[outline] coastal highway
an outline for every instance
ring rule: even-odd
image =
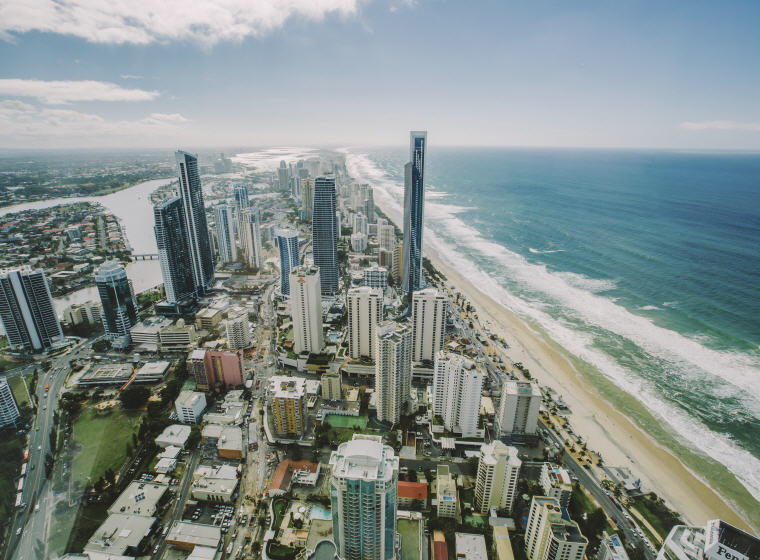
[[[35,549],[38,541],[42,543],[40,552],[44,558],[46,530],[53,503],[52,491],[45,475],[45,458],[48,453],[54,454],[50,447],[50,433],[54,426],[53,418],[58,407],[58,398],[70,371],[69,362],[85,355],[89,350],[90,344],[97,339],[79,343],[63,354],[53,359],[49,370],[39,374],[36,392],[38,406],[34,423],[28,437],[29,460],[22,498],[25,505],[17,510],[12,526],[10,539],[5,557],[21,560],[29,560],[41,557]],[[44,390],[45,384],[49,384],[49,392]],[[34,505],[39,505],[37,511]],[[21,535],[17,534],[21,528]]]

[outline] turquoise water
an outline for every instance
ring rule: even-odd
[[[569,352],[594,367],[611,382],[640,402],[681,445],[725,466],[756,499],[760,497],[760,154],[621,151],[471,149],[435,148],[432,142],[428,153],[425,244],[470,277],[478,287],[538,327]],[[398,213],[403,196],[402,173],[407,151],[349,152],[347,163],[351,175],[375,185],[375,200]]]
[[[331,560],[335,557],[336,551],[335,545],[330,541],[320,541],[317,545],[313,553],[309,556],[309,560]]]
[[[311,509],[309,514],[310,518],[314,519],[323,520],[332,520],[331,510],[325,508],[319,505],[311,505]]]

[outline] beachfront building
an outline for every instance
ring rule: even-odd
[[[333,538],[339,560],[363,560],[367,559],[390,560],[396,558],[397,508],[397,489],[399,462],[391,447],[383,444],[380,436],[354,434],[352,441],[343,443],[331,454],[330,461],[332,472],[329,482],[333,525]]]
[[[20,410],[13,394],[12,389],[6,378],[0,378],[0,428],[15,424],[20,415]]]
[[[502,436],[534,436],[537,430],[539,409],[541,401],[541,392],[536,384],[526,381],[507,381],[503,384],[501,400],[498,413],[495,420],[495,430]]]
[[[207,403],[204,393],[189,391],[181,391],[175,402],[175,408],[179,421],[186,424],[198,424],[202,415],[206,408]]]
[[[413,130],[410,134],[410,160],[405,166],[404,207],[403,220],[402,289],[411,304],[413,292],[422,288],[423,279],[422,272],[422,239],[424,228],[424,174],[427,132]]]
[[[320,281],[320,269],[315,266],[304,265],[290,270],[290,309],[293,326],[293,336],[294,350],[296,354],[307,353],[320,354],[325,348],[322,319],[322,307]]]
[[[407,410],[411,386],[411,347],[412,339],[411,330],[407,325],[396,323],[392,321],[386,321],[377,326],[377,332],[375,362],[375,387],[377,416],[378,420],[394,424],[398,423],[402,413]]]
[[[179,189],[182,202],[186,232],[186,242],[188,246],[192,274],[196,295],[203,295],[210,289],[214,282],[214,257],[211,243],[198,167],[197,156],[178,150],[175,155],[179,173]]]
[[[269,381],[268,396],[268,401],[271,407],[272,425],[276,433],[281,436],[296,437],[303,435],[306,421],[305,409],[306,379],[286,376],[272,376]]]
[[[0,270],[0,320],[12,351],[41,351],[64,341],[64,336],[54,308],[52,297],[44,271],[34,270],[29,267]]]
[[[164,200],[154,206],[154,230],[160,266],[165,290],[167,304],[176,304],[186,298],[195,295],[195,286],[189,246],[187,225],[182,200],[178,195]]]
[[[362,287],[349,288],[347,296],[349,355],[352,359],[366,358],[374,361],[376,346],[377,326],[383,321],[383,298],[382,293],[378,288]]]
[[[264,264],[264,260],[262,247],[261,230],[260,209],[256,207],[245,209],[242,216],[241,223],[242,230],[240,236],[243,242],[247,264],[251,267],[258,269],[262,268]]]
[[[596,560],[629,560],[628,555],[618,535],[614,533],[610,534],[604,533],[604,536],[601,542],[597,553]]]
[[[298,235],[295,229],[286,228],[276,230],[275,234],[280,255],[280,273],[281,277],[280,294],[284,297],[290,297],[290,271],[299,266],[300,260]]]
[[[339,279],[337,249],[337,239],[339,235],[336,218],[336,206],[335,177],[317,177],[314,182],[312,229],[312,248],[314,263],[319,269],[321,290],[323,295],[333,295],[338,293],[338,285]]]
[[[474,437],[479,427],[481,396],[485,375],[481,369],[475,366],[474,362],[460,355],[440,351],[436,356],[433,381],[433,414],[441,419],[446,430],[460,434],[464,437]]]
[[[526,554],[529,560],[583,560],[588,541],[581,533],[577,524],[569,519],[566,512],[555,498],[534,495],[531,504],[525,536]]]
[[[516,491],[519,472],[522,464],[515,447],[508,446],[497,440],[490,444],[482,445],[478,466],[475,491],[475,510],[486,515],[492,506],[501,509],[511,510]]]
[[[442,464],[437,465],[437,475],[436,479],[437,483],[437,517],[456,518],[457,514],[457,490],[455,478],[451,474],[448,465]]]
[[[251,330],[250,323],[247,312],[244,311],[230,316],[225,323],[227,340],[229,348],[248,348],[251,344]]]
[[[572,482],[569,472],[565,468],[553,463],[545,462],[542,466],[539,482],[546,496],[553,497],[557,499],[562,507],[568,507],[572,494]]]
[[[448,300],[445,294],[433,288],[430,288],[414,292],[411,303],[412,307],[413,345],[412,362],[432,362],[437,354],[442,350],[445,338],[446,322],[448,310]]]
[[[220,204],[213,207],[218,250],[221,262],[225,264],[231,263],[237,261],[237,248],[234,235],[234,222],[232,208],[226,204]]]
[[[705,527],[677,525],[672,528],[657,556],[657,560],[753,560],[760,557],[760,539],[719,519],[708,521]]]
[[[138,315],[132,283],[127,277],[126,270],[117,260],[109,260],[95,270],[94,277],[101,301],[101,317],[106,336],[114,348],[123,349],[128,347],[131,343],[130,330],[138,321]]]

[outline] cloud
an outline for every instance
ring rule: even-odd
[[[297,18],[318,21],[333,13],[343,17],[355,15],[362,0],[200,0],[196,1],[176,0],[132,0],[126,3],[110,0],[35,0],[0,3],[0,37],[10,41],[14,35],[33,31],[48,32],[79,37],[94,43],[121,44],[146,44],[179,40],[197,41],[205,45],[211,45],[224,40],[238,41],[250,36],[259,37],[283,26],[288,19]]]
[[[760,122],[740,122],[724,120],[717,120],[713,121],[689,122],[684,122],[680,124],[680,128],[691,131],[706,130],[734,130],[760,132]]]
[[[183,130],[183,126],[191,121],[179,114],[152,113],[142,119],[134,120],[108,120],[98,115],[66,109],[38,108],[17,100],[0,101],[0,141],[40,138],[46,140],[59,140],[72,141],[76,144],[81,139],[87,140],[99,137],[106,137],[110,138],[172,136]]]
[[[120,77],[125,80],[139,80],[143,78],[144,77],[140,75],[126,74],[121,74]]]
[[[34,97],[47,104],[65,104],[78,101],[147,101],[152,100],[159,96],[159,92],[136,89],[127,89],[113,83],[87,80],[83,81],[49,81],[6,78],[8,79],[0,79],[0,95],[24,97]]]

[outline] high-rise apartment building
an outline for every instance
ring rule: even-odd
[[[368,236],[368,222],[366,217],[363,213],[359,212],[353,216],[353,223],[352,225],[353,233],[361,233]]]
[[[412,292],[422,288],[422,244],[424,225],[424,176],[427,132],[421,131],[411,131],[410,136],[410,161],[406,164],[405,171],[403,241],[403,275],[402,288],[411,303]]]
[[[290,308],[293,325],[293,331],[294,353],[300,354],[305,352],[319,354],[324,350],[324,342],[319,268],[315,266],[301,266],[290,270]]]
[[[564,467],[548,462],[544,462],[542,466],[539,482],[546,496],[556,498],[562,507],[568,507],[572,494],[572,481],[569,472]]]
[[[500,405],[495,421],[495,430],[502,435],[522,436],[526,435],[531,436],[536,434],[541,396],[538,386],[530,382],[524,381],[506,381],[503,385]]]
[[[214,284],[214,257],[211,243],[206,215],[203,195],[198,168],[197,156],[178,150],[175,155],[178,166],[179,176],[179,187],[187,233],[186,238],[196,294],[203,295]]]
[[[495,440],[494,442],[482,446],[478,467],[475,491],[475,510],[486,515],[491,507],[502,509],[511,510],[516,491],[521,461],[518,457],[516,447],[506,446],[502,441]]]
[[[439,464],[437,468],[437,517],[456,518],[458,506],[456,481],[450,472],[448,465],[443,464]]]
[[[374,361],[376,348],[377,326],[383,321],[383,294],[378,288],[356,287],[348,290],[347,298],[349,354],[352,359],[366,358]]]
[[[276,232],[276,239],[280,254],[280,269],[281,281],[280,294],[288,298],[290,294],[290,273],[291,269],[298,267],[300,262],[299,245],[297,231],[293,229],[278,229]]]
[[[387,287],[387,282],[388,272],[387,268],[374,264],[363,270],[363,285],[368,287],[379,288],[383,290]]]
[[[628,555],[618,535],[614,533],[610,534],[604,533],[604,535],[601,542],[596,556],[596,560],[629,560]]]
[[[754,560],[760,557],[760,538],[719,519],[707,520],[706,526],[695,526],[677,525],[672,527],[659,552],[656,560]]]
[[[237,248],[234,235],[235,225],[231,206],[224,204],[220,204],[213,207],[218,248],[221,262],[227,264],[237,261]]]
[[[271,408],[273,420],[272,424],[276,433],[283,436],[300,436],[304,433],[306,417],[305,412],[305,380],[301,378],[282,376],[272,376],[269,381],[268,398]]]
[[[351,441],[343,443],[331,454],[330,463],[332,470],[330,481],[330,490],[333,526],[333,538],[337,551],[337,557],[341,560],[391,560],[396,558],[398,459],[390,446],[383,444],[380,436],[355,434]]]
[[[0,378],[0,428],[14,424],[15,424],[20,416],[20,412],[11,388],[5,377]]]
[[[235,185],[233,189],[235,221],[235,228],[241,248],[245,252],[247,245],[247,240],[244,234],[244,215],[249,205],[249,196],[248,187],[245,185]]]
[[[532,500],[525,537],[526,554],[529,560],[583,560],[588,541],[581,533],[576,522],[571,521],[556,499],[542,496],[534,496]]]
[[[386,321],[377,326],[377,332],[375,356],[375,383],[377,416],[379,420],[393,424],[398,423],[402,414],[406,412],[408,405],[411,387],[411,357],[412,335],[411,330],[407,325]]]
[[[195,294],[195,284],[189,248],[187,225],[181,197],[171,197],[155,205],[154,210],[154,229],[160,266],[165,289],[167,303],[175,304],[184,299]]]
[[[205,367],[208,378],[210,390],[221,391],[242,386],[245,382],[245,376],[244,353],[242,349],[234,350],[207,350],[205,354]]]
[[[336,221],[336,202],[335,177],[317,177],[314,182],[314,194],[312,228],[312,245],[314,264],[319,267],[322,294],[327,295],[337,294],[339,278],[337,250],[337,239],[339,234]]]
[[[279,190],[282,192],[287,192],[289,189],[289,170],[284,160],[280,162],[280,165],[277,171],[278,182]]]
[[[245,247],[246,260],[249,266],[259,269],[263,268],[264,262],[261,234],[260,213],[258,207],[246,209],[242,216],[242,220],[241,239],[245,238],[244,249]]]
[[[207,392],[212,388],[209,382],[209,378],[206,369],[206,349],[196,349],[191,352],[186,363],[188,374],[196,383],[196,391],[203,392]]]
[[[206,409],[207,403],[204,393],[189,391],[181,391],[175,402],[175,408],[179,421],[186,424],[198,424],[203,414]]]
[[[128,278],[124,268],[116,259],[106,262],[95,270],[94,277],[101,301],[101,317],[105,332],[113,347],[122,349],[127,347],[131,344],[130,330],[138,321],[137,309],[132,284]]]
[[[395,229],[393,225],[377,225],[377,236],[380,249],[383,249],[390,252],[394,250],[396,243]]]
[[[404,274],[403,261],[403,241],[399,240],[396,244],[393,251],[392,260],[392,275],[394,279],[397,283],[401,282]]]
[[[314,190],[314,179],[310,178],[301,178],[301,215],[302,219],[308,222],[311,222],[313,218]],[[340,234],[339,230],[337,234]]]
[[[463,437],[475,437],[479,424],[481,394],[485,376],[484,372],[470,360],[462,356],[441,351],[436,356],[433,381],[433,410],[435,415],[441,417],[446,430],[462,434]]]
[[[0,270],[0,319],[9,342],[10,349],[16,351],[41,351],[64,341],[64,336],[54,308],[52,297],[44,271],[24,267],[10,270]]]
[[[342,400],[342,377],[340,371],[328,371],[323,374],[321,378],[321,397],[325,400]]]
[[[448,300],[445,294],[433,288],[427,288],[413,293],[411,304],[412,308],[413,344],[413,350],[412,361],[417,362],[427,361],[432,362],[439,351],[443,349],[448,309]]]
[[[251,344],[251,330],[250,323],[247,312],[244,311],[239,313],[230,315],[225,324],[228,344],[229,348],[248,348]]]

